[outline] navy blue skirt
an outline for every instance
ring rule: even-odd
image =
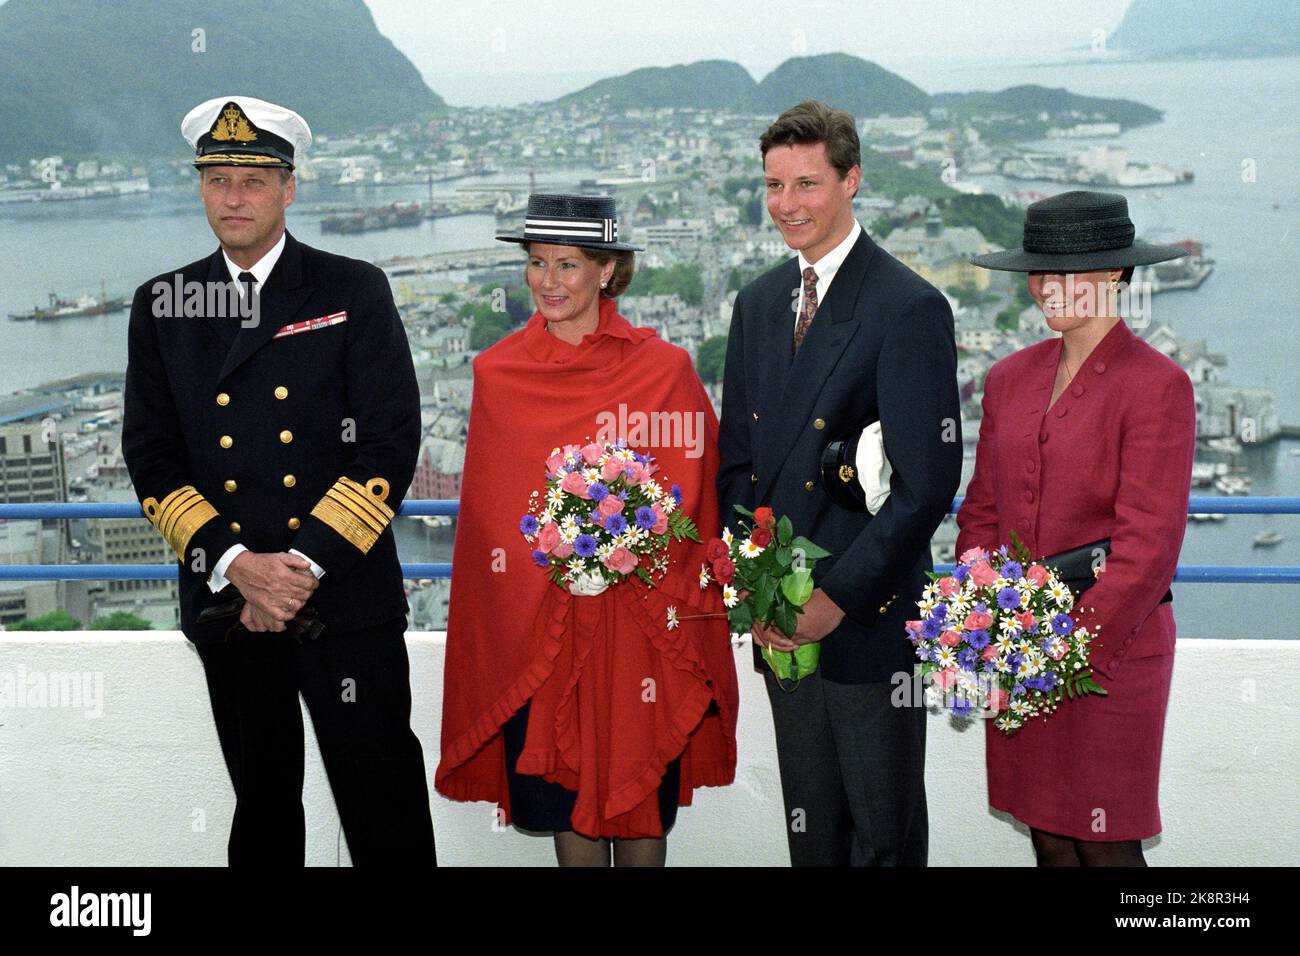
[[[576,792],[537,776],[517,773],[515,767],[525,744],[530,703],[526,702],[502,727],[504,742],[511,811],[514,824],[523,830],[542,832],[566,832],[572,830],[571,815],[576,802]],[[677,796],[680,784],[680,758],[675,758],[667,766],[658,791],[660,819],[665,836],[675,822],[678,808]]]

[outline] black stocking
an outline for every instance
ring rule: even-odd
[[[1077,840],[1075,843],[1082,865],[1086,867],[1147,867],[1140,840],[1101,842]]]
[[[1038,867],[1077,867],[1082,866],[1081,857],[1076,851],[1076,840],[1031,828],[1030,831]]]

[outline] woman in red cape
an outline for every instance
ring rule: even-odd
[[[445,667],[441,757],[434,786],[450,799],[495,801],[507,822],[554,832],[560,864],[609,865],[612,837],[615,864],[663,864],[666,828],[696,787],[726,785],[734,781],[738,693],[728,629],[717,585],[701,586],[706,546],[688,540],[672,542],[668,574],[652,588],[632,577],[595,596],[576,596],[558,587],[535,561],[519,527],[531,494],[545,488],[545,461],[558,446],[624,438],[631,448],[656,459],[660,484],[679,487],[682,507],[706,539],[720,527],[715,489],[717,420],[688,353],[618,315],[613,298],[631,281],[633,248],[617,242],[612,198],[533,195],[524,236],[500,238],[524,243],[529,255],[526,275],[538,309],[526,325],[477,357],[453,565]],[[675,607],[681,623],[669,629],[668,608]]]

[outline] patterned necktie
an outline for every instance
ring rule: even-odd
[[[804,269],[802,273],[803,283],[802,288],[803,298],[802,307],[795,329],[792,348],[792,357],[797,353],[803,341],[812,322],[818,306],[817,289],[817,276],[815,271],[811,266]]]

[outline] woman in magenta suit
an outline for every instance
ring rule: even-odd
[[[1095,635],[1091,663],[1107,695],[1071,700],[1046,720],[1034,720],[1009,737],[988,724],[986,742],[989,803],[1029,826],[1038,865],[1145,865],[1140,842],[1159,833],[1158,780],[1163,729],[1174,657],[1175,625],[1169,591],[1186,525],[1196,419],[1193,389],[1187,373],[1130,331],[1115,302],[1137,266],[1174,258],[1185,251],[1136,241],[1123,196],[1076,190],[1028,206],[1022,249],[981,255],[973,263],[987,268],[1028,273],[1028,288],[1056,336],[995,362],[986,376],[975,468],[959,513],[958,553],[1009,544],[1013,530],[1037,559],[1096,543],[1095,582],[1079,596],[1072,616]]]

